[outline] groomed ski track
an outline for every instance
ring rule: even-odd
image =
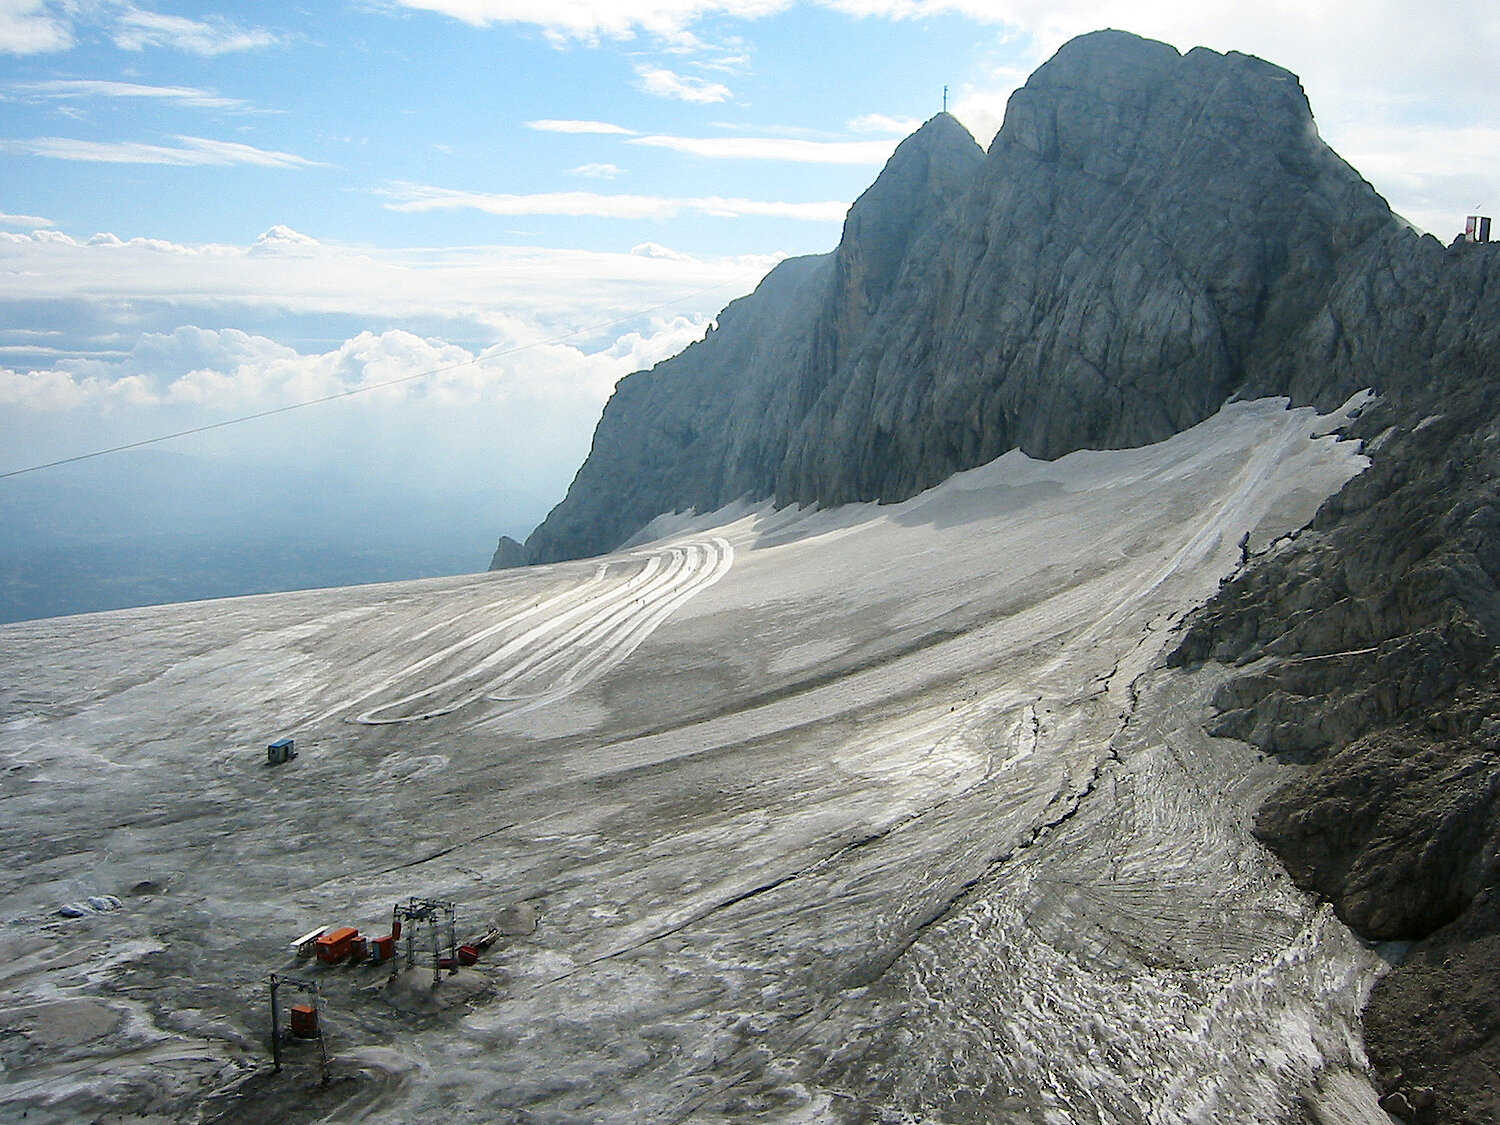
[[[405,667],[353,704],[421,684],[417,690],[358,713],[354,721],[370,725],[413,722],[435,718],[484,699],[497,705],[490,713],[519,714],[559,699],[593,681],[624,660],[683,604],[717,581],[733,566],[734,549],[726,539],[715,537],[599,562],[593,578],[485,627]]]

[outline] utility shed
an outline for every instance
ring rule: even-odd
[[[354,942],[360,933],[354,927],[340,927],[325,934],[316,940],[316,954],[319,961],[325,963],[336,963],[343,960],[351,951]]]

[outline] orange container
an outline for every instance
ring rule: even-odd
[[[480,952],[477,947],[471,944],[465,944],[457,947],[456,953],[458,962],[461,966],[473,966],[479,958]]]
[[[354,939],[358,937],[358,930],[352,927],[340,927],[325,934],[316,940],[316,955],[320,962],[331,964],[343,960],[349,953]]]
[[[382,963],[394,957],[396,939],[394,935],[387,935],[371,939],[370,944],[370,957],[377,964]]]
[[[320,1033],[318,1027],[318,1013],[315,1007],[303,1004],[292,1006],[290,1010],[291,1032],[293,1036],[306,1039],[318,1038]]]

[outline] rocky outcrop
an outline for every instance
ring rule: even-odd
[[[1413,1120],[1480,1124],[1500,1116],[1500,839],[1500,458],[1500,246],[1458,245],[1433,257],[1424,243],[1410,257],[1391,256],[1369,287],[1349,285],[1329,302],[1340,338],[1330,362],[1360,362],[1377,375],[1383,396],[1348,432],[1366,440],[1373,466],[1326,503],[1309,530],[1253,560],[1188,624],[1173,660],[1181,665],[1216,659],[1245,669],[1218,692],[1212,729],[1306,766],[1258,815],[1257,830],[1303,886],[1330,901],[1348,924],[1370,939],[1417,943],[1376,987],[1366,1012],[1367,1047],[1395,1105],[1412,1108]]]
[[[524,545],[509,536],[501,536],[488,568],[491,571],[509,569],[526,565],[528,560]]]
[[[833,254],[792,259],[779,264],[751,295],[725,307],[705,339],[647,372],[633,373],[618,384],[596,429],[592,449],[564,500],[526,542],[531,561],[541,562],[602,552],[618,545],[660,513],[690,509],[711,510],[743,496],[771,496],[787,449],[808,419],[809,409],[886,304],[907,299],[898,285],[905,263],[923,250],[932,229],[942,223],[983,162],[983,152],[956,120],[943,113],[901,144],[877,180],[851,208],[840,247]]]
[[[782,263],[754,294],[729,306],[707,338],[671,360],[622,381],[601,418],[592,451],[565,499],[527,541],[530,558],[544,561],[608,550],[662,511],[713,508],[744,496],[810,503],[902,499],[1015,447],[1049,459],[1076,448],[1129,446],[1158,440],[1202,420],[1242,388],[1295,393],[1301,400],[1330,403],[1369,381],[1328,309],[1331,292],[1354,302],[1392,248],[1420,242],[1374,191],[1320,140],[1296,77],[1250,56],[1175,49],[1118,32],[1100,32],[1070,42],[1017,92],[987,156],[950,116],[938,115],[899,147],[876,182],[852,207],[834,254]]]
[[[648,372],[632,374],[619,382],[595,431],[592,448],[564,500],[526,540],[529,560],[543,562],[604,552],[622,543],[659,513],[695,508],[709,511],[742,494],[765,495],[763,480],[782,434],[793,388],[769,374],[804,369],[812,353],[811,332],[832,266],[828,258],[800,258],[783,262],[764,279],[753,295],[728,305],[704,340]]]

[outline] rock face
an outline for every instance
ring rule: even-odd
[[[782,263],[751,296],[729,305],[708,337],[671,360],[621,381],[598,426],[592,451],[565,500],[527,541],[532,562],[610,550],[662,511],[713,508],[744,496],[803,503],[902,499],[1015,447],[1048,459],[1082,447],[1124,447],[1158,440],[1202,420],[1240,388],[1283,391],[1326,405],[1365,384],[1357,364],[1328,366],[1323,359],[1339,345],[1338,325],[1328,321],[1327,296],[1399,245],[1419,241],[1360,177],[1320,141],[1296,77],[1250,56],[1175,49],[1118,32],[1101,32],[1070,42],[1013,96],[1005,123],[986,156],[953,118],[940,114],[901,145],[872,187],[852,207],[836,252]]]
[[[1147,444],[1205,418],[1229,396],[1278,394],[1327,408],[1366,386],[1379,394],[1349,433],[1366,441],[1373,467],[1327,503],[1309,529],[1256,555],[1183,630],[1175,663],[1218,661],[1240,668],[1217,694],[1212,728],[1306,767],[1261,809],[1257,830],[1299,880],[1369,939],[1416,943],[1374,992],[1366,1016],[1367,1045],[1388,1101],[1426,1122],[1500,1121],[1500,655],[1500,246],[1442,244],[1414,232],[1320,139],[1295,77],[1253,57],[1174,49],[1111,31],[1070,42],[1017,93],[987,155],[947,116],[936,117],[905,142],[851,213],[834,254],[785,262],[684,354],[621,382],[569,495],[526,542],[528,560],[547,561],[610,550],[660,512],[713,508],[743,496],[820,504],[903,498],[1014,447],[1049,459],[1078,448]]]
[[[509,536],[501,536],[499,540],[488,569],[492,571],[507,569],[527,565],[527,557],[524,545]]]
[[[1369,939],[1416,942],[1401,964],[1377,985],[1366,1011],[1367,1050],[1389,1092],[1416,1109],[1416,1120],[1477,1125],[1500,1118],[1500,787],[1500,481],[1500,246],[1471,246],[1394,261],[1379,284],[1383,299],[1351,285],[1334,297],[1345,356],[1360,355],[1378,375],[1384,397],[1355,423],[1350,435],[1366,438],[1374,464],[1325,505],[1308,531],[1251,561],[1190,623],[1174,658],[1180,665],[1215,660],[1244,667],[1218,694],[1212,728],[1308,767],[1261,808],[1256,831],[1307,889],[1330,900],[1344,920]]]
[[[905,261],[914,256],[972,181],[984,158],[982,150],[952,116],[940,115],[899,146],[883,173],[850,210],[843,242],[834,254],[787,260],[771,272],[752,295],[729,304],[707,337],[680,355],[622,380],[606,407],[589,454],[566,498],[526,542],[531,561],[542,562],[609,551],[660,513],[691,508],[710,510],[742,496],[770,496],[787,452],[843,358],[867,334],[869,322],[886,303],[904,299],[898,284]]]

